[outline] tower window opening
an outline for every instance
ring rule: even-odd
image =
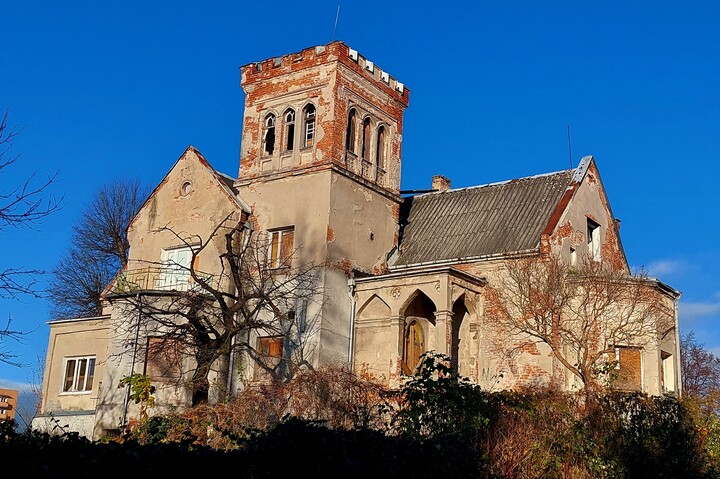
[[[376,149],[375,154],[377,169],[378,173],[385,168],[385,138],[386,136],[385,127],[381,125],[378,129],[376,143]]]
[[[363,122],[362,143],[361,152],[361,156],[363,160],[368,160],[369,158],[370,137],[371,133],[371,124],[369,116]]]
[[[274,114],[268,114],[265,119],[265,133],[263,139],[264,146],[263,147],[264,152],[268,155],[272,155],[274,151],[275,143],[275,130],[276,118]]]
[[[315,107],[311,103],[305,107],[304,112],[304,147],[310,147],[314,145],[315,139],[315,131],[316,111]]]
[[[295,112],[291,109],[286,111],[284,118],[285,138],[285,151],[292,151],[294,148],[295,124]]]
[[[355,147],[356,125],[356,111],[353,107],[350,111],[348,115],[348,122],[346,134],[346,149],[349,151],[354,153]]]

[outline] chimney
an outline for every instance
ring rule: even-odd
[[[620,230],[621,222],[621,220],[617,218],[614,219],[616,230],[618,231]]]
[[[451,188],[451,184],[450,179],[444,176],[440,175],[436,175],[432,177],[432,190],[437,191],[445,191]]]

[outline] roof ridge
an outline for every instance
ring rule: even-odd
[[[456,192],[475,189],[479,189],[489,187],[498,186],[511,183],[516,182],[534,179],[551,176],[570,173],[575,171],[575,169],[567,169],[565,170],[560,170],[552,172],[516,178],[495,182],[458,188],[453,188],[441,191],[434,191],[417,195],[421,196]]]

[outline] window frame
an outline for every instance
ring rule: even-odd
[[[294,241],[295,229],[293,225],[289,227],[277,228],[268,230],[268,242],[267,261],[269,269],[280,269],[290,267],[294,250]],[[289,235],[293,236],[289,246],[287,240],[282,240]],[[289,251],[284,250],[289,247]]]
[[[84,355],[82,356],[71,356],[63,358],[62,381],[60,394],[66,395],[73,394],[89,394],[93,391],[96,363],[96,355]],[[86,361],[85,369],[83,373],[82,385],[82,389],[78,388],[81,375],[81,368],[78,367],[81,361]],[[74,363],[72,374],[68,374],[68,368],[70,363]],[[72,376],[71,382],[68,383],[69,376]]]
[[[303,148],[310,148],[314,146],[316,142],[316,132],[317,110],[314,104],[308,103],[303,109]]]
[[[253,381],[265,381],[270,379],[270,373],[264,369],[261,363],[270,368],[277,370],[278,367],[281,367],[285,356],[285,336],[276,334],[274,335],[258,336],[256,340],[256,348],[258,360],[254,366]],[[277,350],[277,354],[273,354],[273,349]]]
[[[352,107],[348,113],[348,122],[346,130],[346,150],[354,154],[355,154],[355,149],[357,126],[357,117],[358,117],[356,108]]]
[[[262,143],[261,146],[262,156],[272,156],[275,151],[275,143],[277,139],[276,129],[277,123],[277,115],[273,112],[269,112],[264,116],[263,125]],[[272,149],[268,152],[268,136],[272,131]]]
[[[296,121],[296,111],[292,108],[287,108],[283,114],[283,152],[287,153],[294,151],[295,147]],[[291,119],[288,118],[291,114]]]
[[[197,266],[199,256],[195,254],[193,246],[185,246],[164,248],[161,250],[160,267],[160,271],[156,278],[155,283],[156,289],[166,291],[186,291],[190,289],[192,277],[191,270]],[[187,265],[182,264],[175,260],[168,257],[173,253],[177,254],[185,251],[188,255],[188,260]]]
[[[590,259],[596,262],[601,262],[601,225],[595,221],[588,217],[586,218],[587,222],[586,230],[587,240],[588,255]]]
[[[182,368],[183,358],[182,344],[179,339],[160,335],[151,335],[146,338],[146,344],[144,370],[144,374],[150,377],[152,381],[163,382],[171,382],[176,381],[182,378],[183,366]],[[164,358],[162,353],[166,353]],[[171,364],[176,361],[176,364]]]

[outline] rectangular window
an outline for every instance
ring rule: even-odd
[[[187,291],[190,277],[190,270],[193,253],[191,247],[182,247],[180,248],[166,249],[161,252],[161,270],[156,281],[156,289],[166,290]]]
[[[615,348],[616,364],[612,386],[616,389],[628,391],[642,391],[642,349],[635,347],[627,347],[624,346]]]
[[[266,368],[275,369],[281,364],[283,355],[284,341],[282,336],[268,336],[266,337],[259,337],[257,341],[258,363],[255,368],[255,380],[262,380],[269,379],[269,374]]]
[[[670,393],[675,392],[675,370],[674,363],[672,355],[663,351],[661,354],[662,366],[663,392]]]
[[[587,239],[588,253],[590,258],[594,261],[601,261],[601,256],[600,225],[594,221],[588,218],[587,221]]]
[[[88,357],[66,358],[65,362],[63,387],[62,392],[88,392],[92,390],[95,366],[95,356],[86,356]]]
[[[269,243],[268,260],[270,268],[290,267],[291,259],[293,253],[294,241],[294,228],[287,228],[269,232]]]
[[[161,337],[148,337],[146,354],[145,373],[152,379],[158,381],[172,381],[181,378],[182,354],[182,349],[180,341],[176,339],[161,336]]]

